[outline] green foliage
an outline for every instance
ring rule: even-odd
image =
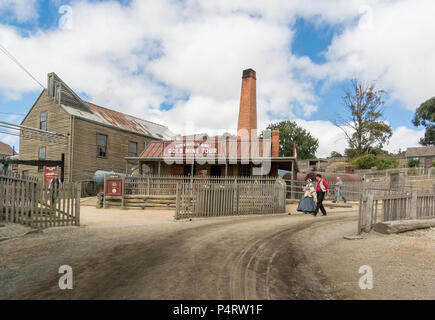
[[[435,162],[433,162],[432,165],[433,168],[435,168]]]
[[[435,145],[435,96],[434,98],[429,99],[420,105],[421,106],[417,109],[412,122],[416,127],[421,125],[426,128],[425,135],[420,141],[420,144],[426,146]]]
[[[356,169],[370,169],[374,167],[378,170],[383,170],[388,169],[395,168],[399,167],[399,163],[397,159],[396,158],[384,157],[379,157],[375,155],[371,154],[367,155],[366,155],[359,157],[352,161],[352,165],[354,165]]]
[[[374,155],[366,155],[356,158],[352,163],[352,165],[354,165],[356,169],[370,169],[374,167],[376,167],[377,161],[377,157]]]
[[[418,168],[420,165],[420,161],[417,159],[413,159],[408,162],[408,167],[413,168]]]
[[[357,152],[356,150],[351,148],[347,148],[346,150],[345,148],[345,156],[349,158],[349,159],[353,159],[357,157],[358,155],[357,156]]]
[[[314,158],[317,150],[319,146],[318,140],[313,137],[309,132],[302,128],[297,125],[296,122],[288,121],[289,120],[276,123],[270,123],[266,129],[271,130],[279,129],[280,133],[280,141],[279,156],[293,156],[293,145],[296,141],[297,154],[299,159],[307,159]],[[262,132],[260,137],[264,137],[264,132]]]
[[[338,158],[343,157],[342,154],[336,151],[332,151],[330,157],[331,158]]]
[[[364,84],[354,78],[351,82],[351,87],[346,92],[343,98],[343,102],[346,115],[343,117],[339,116],[336,125],[343,130],[349,145],[349,149],[353,149],[357,156],[373,153],[373,149],[382,149],[383,145],[387,142],[392,135],[392,128],[382,120],[383,112],[382,106],[384,103],[383,98],[385,91],[376,89],[375,84]]]
[[[379,158],[377,159],[376,168],[378,170],[382,170],[395,168],[399,167],[399,163],[397,159],[393,158]]]

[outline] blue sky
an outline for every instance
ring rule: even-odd
[[[400,25],[390,27],[383,22],[383,16],[395,12],[409,15],[422,13],[408,0],[387,8],[378,1],[371,1],[371,6],[366,6],[364,1],[349,6],[338,0],[332,0],[329,6],[319,0],[307,7],[299,1],[285,2],[273,1],[267,9],[256,1],[240,4],[224,1],[220,5],[193,4],[189,1],[163,1],[159,3],[144,1],[90,1],[72,1],[50,0],[27,2],[20,0],[7,0],[5,5],[0,4],[0,43],[12,53],[44,84],[47,72],[54,71],[83,97],[96,103],[168,125],[175,132],[213,130],[230,131],[235,129],[239,96],[241,70],[252,66],[257,72],[259,127],[265,126],[268,122],[287,119],[296,120],[320,140],[322,146],[318,154],[325,157],[332,150],[344,151],[345,141],[331,124],[336,115],[344,112],[341,97],[351,78],[356,77],[365,81],[374,81],[388,92],[385,107],[385,120],[389,122],[395,131],[394,139],[388,149],[392,151],[416,145],[423,129],[413,127],[411,121],[415,108],[432,94],[425,80],[431,76],[433,60],[419,61],[415,52],[397,52],[395,37],[399,38]],[[0,120],[19,123],[24,116],[1,113],[26,114],[40,93],[40,88],[16,66],[0,52],[1,81],[0,88]],[[65,29],[61,28],[61,18],[66,14],[59,11],[62,5],[68,5],[74,18],[72,27]],[[377,33],[388,34],[388,40],[379,48],[376,38]],[[408,32],[412,42],[419,31],[414,25]],[[416,69],[429,73],[416,83]],[[17,145],[17,139],[0,135],[0,139]],[[428,17],[419,20],[422,25],[431,24]],[[26,53],[25,49],[37,53],[36,57]],[[50,53],[43,51],[57,45]]]

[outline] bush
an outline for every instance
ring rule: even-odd
[[[399,161],[395,158],[391,158],[379,157],[369,154],[371,155],[366,155],[358,158],[353,161],[352,163],[355,167],[357,169],[370,169],[374,167],[378,170],[383,170],[387,169],[396,168],[399,166]]]
[[[408,167],[413,168],[418,168],[420,165],[420,161],[417,159],[413,159],[408,162]]]
[[[377,162],[377,157],[374,155],[366,155],[355,159],[352,163],[355,167],[357,169],[371,169],[371,168],[376,166]]]
[[[433,168],[435,168],[435,162],[433,162],[432,165]]]
[[[383,170],[387,169],[396,168],[399,166],[399,163],[397,159],[393,158],[378,158],[377,161],[376,166],[377,170]]]

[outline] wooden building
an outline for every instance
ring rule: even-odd
[[[237,137],[232,139],[221,139],[221,137],[209,137],[205,135],[194,135],[182,137],[177,140],[155,141],[149,144],[139,157],[129,157],[125,159],[140,161],[140,174],[188,176],[248,176],[257,175],[278,176],[278,169],[289,171],[296,179],[297,163],[295,157],[279,157],[279,130],[273,130],[269,139],[257,139],[256,73],[253,69],[243,70],[238,123],[238,130]]]
[[[420,167],[423,167],[427,169],[432,167],[432,165],[435,161],[435,146],[428,146],[424,147],[416,147],[408,148],[405,155],[406,159],[407,167],[411,160],[418,160],[420,164]]]
[[[97,170],[113,170],[117,172],[124,172],[126,167],[125,157],[137,157],[151,141],[170,139],[173,135],[166,126],[161,125],[106,108],[84,101],[55,74],[51,72],[48,76],[48,86],[41,93],[22,122],[22,126],[34,128],[55,134],[47,138],[40,134],[38,138],[26,135],[22,132],[20,138],[20,160],[61,160],[62,154],[65,154],[65,168],[64,175],[66,181],[78,181],[91,179]],[[44,168],[20,165],[18,171],[43,178]]]

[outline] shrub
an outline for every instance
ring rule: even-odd
[[[393,158],[379,158],[377,159],[376,168],[378,170],[383,170],[387,169],[396,168],[399,166],[399,163],[397,159]]]
[[[377,162],[377,157],[374,155],[366,155],[355,159],[352,163],[355,167],[357,169],[371,169],[371,168],[376,166]]]
[[[413,159],[408,162],[408,167],[412,168],[416,168],[420,166],[420,161],[417,159]]]

